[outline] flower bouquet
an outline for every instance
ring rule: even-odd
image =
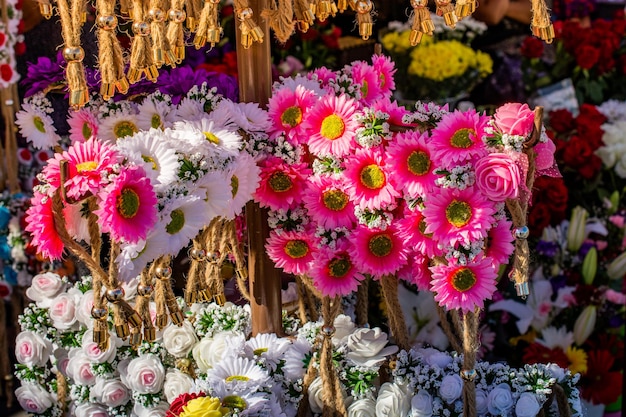
[[[441,22],[444,19],[432,14],[432,20],[436,21],[434,35],[425,37],[418,46],[411,46],[410,37],[411,27],[393,22],[389,25],[389,31],[381,37],[381,42],[396,64],[398,69],[397,77],[403,99],[431,100],[442,104],[465,96],[482,80],[492,72],[492,61],[489,55],[471,48],[470,43],[474,38],[486,30],[486,25],[469,17],[458,22],[456,29],[450,29]]]

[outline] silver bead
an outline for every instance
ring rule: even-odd
[[[332,326],[323,326],[321,330],[323,334],[327,337],[331,337],[335,334],[335,330],[337,330]]]
[[[514,235],[516,239],[527,239],[529,236],[529,228],[526,226],[521,226],[519,227],[514,229]]]
[[[158,267],[155,269],[155,273],[158,278],[164,280],[169,280],[171,277],[172,273],[172,269],[168,266],[163,266],[165,267]]]
[[[123,299],[125,295],[125,290],[121,287],[116,287],[118,288],[108,289],[106,292],[106,296],[107,300],[111,302],[115,302],[119,301]]]
[[[191,259],[195,261],[201,262],[205,260],[206,260],[207,256],[206,250],[202,249],[197,249],[193,248],[191,249],[190,249],[188,254]]]
[[[155,288],[151,285],[138,284],[137,291],[140,296],[150,296],[152,293],[154,289]]]
[[[477,376],[477,373],[475,369],[473,369],[467,370],[465,369],[460,371],[460,375],[463,380],[466,381],[470,382],[474,380]]]
[[[93,306],[91,310],[91,316],[95,319],[101,319],[107,316],[108,312],[108,310],[106,307],[100,308]]]
[[[206,255],[209,262],[216,262],[220,259],[221,255],[219,251],[218,250],[214,250],[207,253]]]

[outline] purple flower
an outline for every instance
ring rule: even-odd
[[[207,82],[209,88],[217,87],[218,93],[232,100],[236,100],[238,96],[237,82],[234,78],[224,74],[214,73],[210,73],[201,69],[195,71],[189,66],[175,67],[168,73],[163,73],[158,77],[157,85],[160,91],[171,96],[173,104],[178,104],[193,86],[200,86],[203,82]]]
[[[551,258],[557,255],[559,248],[557,244],[553,242],[551,242],[540,240],[537,245],[536,249],[538,254],[541,255]]]
[[[216,87],[218,93],[231,100],[237,102],[239,98],[238,91],[238,83],[235,77],[223,73],[213,72],[208,72],[206,81],[208,86],[211,88]]]
[[[31,96],[39,92],[44,90],[53,84],[63,82],[64,78],[64,70],[58,61],[54,61],[47,57],[39,57],[36,63],[28,63],[27,74],[21,82],[22,85],[26,87],[25,97]]]

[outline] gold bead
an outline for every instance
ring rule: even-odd
[[[106,307],[100,308],[96,308],[94,305],[91,310],[91,316],[95,319],[102,319],[106,317],[108,313],[108,309]]]
[[[359,13],[363,14],[368,13],[372,10],[373,6],[371,0],[358,0],[356,4],[356,11]]]
[[[201,248],[195,249],[197,248],[193,248],[189,250],[188,254],[190,258],[194,261],[196,261],[201,262],[206,260],[207,255],[205,250]]]
[[[244,8],[240,10],[237,12],[237,16],[240,21],[243,21],[247,19],[252,18],[253,14],[253,10],[252,9],[248,7],[249,8]]]
[[[135,35],[144,37],[150,35],[150,25],[146,22],[144,21],[140,21],[142,22],[137,22],[133,23],[132,28],[133,32]]]
[[[176,23],[180,23],[184,22],[186,18],[186,14],[183,10],[177,9],[170,9],[168,13],[168,19]]]
[[[156,22],[161,22],[165,20],[165,12],[162,10],[158,8],[153,8],[148,11],[148,13],[151,19]]]
[[[80,62],[84,59],[85,55],[85,53],[82,47],[78,46],[76,47],[68,47],[64,48],[63,52],[63,56],[65,60],[69,63],[70,62]]]
[[[117,27],[118,21],[116,16],[114,15],[100,15],[97,21],[98,27],[104,30],[113,30]]]

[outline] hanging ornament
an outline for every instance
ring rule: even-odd
[[[437,15],[442,16],[446,25],[451,28],[454,29],[458,20],[456,15],[454,6],[450,0],[436,0],[436,7],[437,7],[436,11]]]
[[[533,35],[543,40],[548,44],[552,43],[555,36],[554,28],[551,22],[547,6],[544,0],[532,0],[532,17],[531,26]]]
[[[240,23],[239,27],[241,32],[241,42],[243,47],[247,49],[251,46],[253,42],[257,42],[262,43],[264,35],[262,30],[257,25],[253,18],[254,12],[248,5],[247,0],[234,0],[235,4],[235,13]]]
[[[455,13],[458,19],[461,20],[471,15],[476,9],[477,5],[475,0],[456,0]]]
[[[278,41],[284,44],[290,38],[293,33],[295,24],[294,19],[293,0],[277,0],[270,0],[269,4],[269,8],[263,10],[261,14],[262,17],[269,21],[269,26],[274,32]]]
[[[338,10],[338,9],[334,1],[330,0],[316,0],[316,2],[312,3],[314,10],[314,12],[318,19],[322,22],[328,19],[329,16],[335,16]]]
[[[199,22],[201,18],[201,11],[203,8],[203,2],[206,7],[206,2],[199,0],[185,0],[186,18],[186,25],[188,29],[192,32],[196,32],[198,27]]]
[[[373,23],[371,15],[373,8],[373,4],[371,0],[357,0],[351,4],[357,15],[357,22],[359,26],[359,33],[363,40],[368,40],[372,34],[373,28]]]
[[[133,84],[141,80],[144,76],[155,83],[158,76],[158,71],[153,59],[153,54],[151,44],[151,25],[144,19],[147,17],[144,11],[144,1],[140,0],[133,0],[133,12],[134,22],[132,26],[132,30],[134,35],[132,40],[130,60],[130,66],[127,77],[130,83]]]
[[[293,6],[296,22],[298,29],[302,32],[307,32],[310,26],[314,23],[315,17],[313,12],[310,7],[308,0],[294,0]]]
[[[428,0],[411,0],[411,5],[413,8],[413,16],[412,29],[410,35],[410,41],[412,46],[416,46],[420,42],[423,35],[425,34],[432,36],[434,29],[434,25],[430,16],[430,12],[428,9]]]
[[[40,13],[46,20],[48,20],[52,17],[53,13],[54,10],[52,5],[49,0],[38,0],[39,7]]]
[[[213,47],[220,41],[223,31],[219,24],[218,17],[218,9],[220,0],[206,0],[202,10],[194,39],[194,44],[196,49],[200,49],[208,42]]]
[[[177,64],[181,63],[185,56],[185,45],[183,24],[186,18],[186,14],[183,9],[185,0],[171,0],[171,7],[168,12],[168,19],[169,21],[167,29],[167,39],[170,44],[170,48],[174,55]]]
[[[165,5],[165,0],[150,0],[150,8],[148,12],[148,18],[150,22],[150,32],[152,43],[153,62],[159,69],[163,64],[170,65],[175,65],[176,61],[176,58],[171,50],[171,46],[166,37],[166,26],[165,22],[166,18]]]
[[[97,22],[98,28],[99,60],[98,58],[101,77],[101,84],[100,93],[104,100],[109,100],[114,94],[116,89],[124,95],[128,90],[129,84],[124,73],[124,63],[121,46],[117,37],[116,32],[118,22],[115,12],[115,2],[111,0],[97,0],[96,5],[98,11]]]

